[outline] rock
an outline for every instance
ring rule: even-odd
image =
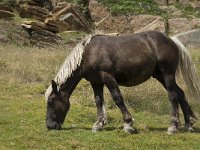
[[[193,8],[200,8],[200,1],[198,0],[196,0],[191,4]]]
[[[99,24],[98,23],[97,29],[107,33],[112,32],[117,32],[121,34],[124,33],[129,33],[140,32],[148,30],[155,30],[163,32],[165,32],[165,28],[164,21],[161,17],[157,16],[145,15],[137,15],[135,16],[126,17],[124,16],[115,16],[117,17],[110,16],[108,17],[103,21]]]
[[[185,46],[189,48],[195,49],[199,49],[200,45],[200,39],[199,41],[200,37],[200,31],[199,29],[197,30],[193,30],[183,33],[179,34],[178,37]]]
[[[154,0],[157,4],[166,6],[170,4],[172,4],[176,2],[176,0]]]
[[[185,32],[191,30],[197,29],[200,25],[200,19],[195,19],[179,18],[175,18],[173,19],[169,19],[168,22],[171,35],[172,34],[177,34],[183,32]]]
[[[168,5],[168,4],[167,0],[154,0],[157,4],[162,5]]]
[[[147,25],[143,24],[143,28],[139,29],[141,30],[136,31],[136,33],[141,32],[152,30],[160,31],[161,32],[165,33],[165,24],[163,19],[159,17],[157,18],[153,21],[150,23],[145,24]]]
[[[180,3],[185,4],[190,4],[190,0],[179,0]]]

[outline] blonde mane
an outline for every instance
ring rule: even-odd
[[[66,81],[72,74],[77,68],[80,65],[84,51],[84,49],[90,41],[93,36],[94,35],[88,35],[80,42],[76,45],[76,46],[70,53],[66,58],[64,62],[60,68],[55,78],[54,79],[55,82],[57,83],[58,87]],[[45,94],[46,100],[51,93],[52,91],[52,86],[50,85],[47,89],[45,93]]]

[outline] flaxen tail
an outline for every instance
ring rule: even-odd
[[[178,38],[178,36],[175,36],[171,39],[175,42],[179,49],[179,63],[180,69],[182,73],[184,81],[185,81],[189,91],[191,91],[193,95],[200,96],[200,80],[198,76],[197,70],[188,50],[182,43]]]

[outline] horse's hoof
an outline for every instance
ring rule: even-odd
[[[130,134],[134,134],[138,133],[136,129],[134,129],[131,127],[127,128],[124,128],[124,131]]]
[[[194,131],[193,127],[189,127],[185,129],[190,133],[194,132]]]
[[[176,126],[170,126],[168,129],[167,134],[171,135],[177,133],[177,129]]]
[[[97,122],[93,125],[92,129],[92,133],[93,131],[94,133],[100,131],[104,130],[103,129],[103,123],[101,122]]]
[[[137,130],[132,127],[132,123],[130,124],[125,123],[124,126],[123,130],[128,133],[130,134],[134,134],[138,133]]]

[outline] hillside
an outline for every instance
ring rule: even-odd
[[[94,25],[90,27],[91,31],[95,29],[103,31],[105,33],[118,33],[123,34],[140,32],[148,30],[157,30],[162,32],[168,35],[172,35],[184,32],[195,29],[199,29],[200,25],[200,12],[198,7],[198,3],[195,1],[187,3],[183,0],[179,2],[170,1],[166,5],[165,1],[137,0],[133,2],[132,0],[125,0],[127,1],[119,0],[115,1],[109,0],[105,0],[99,1],[91,0],[89,5],[89,9],[91,13]],[[8,5],[12,10],[11,14],[14,14],[14,18],[10,21],[0,20],[0,28],[1,34],[0,38],[2,42],[8,41],[10,39],[16,42],[17,36],[25,40],[19,40],[19,43],[26,40],[25,45],[27,45],[27,37],[33,45],[44,46],[52,46],[51,41],[58,44],[75,42],[76,39],[69,40],[68,38],[72,32],[64,33],[61,32],[75,30],[78,28],[71,28],[71,29],[67,27],[62,29],[58,29],[54,27],[47,26],[45,30],[44,34],[38,34],[37,32],[33,34],[33,38],[29,37],[22,29],[23,28],[19,26],[26,20],[28,20],[28,27],[31,21],[38,20],[36,24],[42,25],[40,28],[44,26],[41,22],[41,19],[37,17],[43,15],[38,12],[44,11],[48,13],[48,9],[39,8],[42,6],[33,7],[32,11],[37,11],[31,15],[27,13],[23,13],[23,11],[28,10],[32,7],[33,3],[28,2],[32,0],[20,1],[16,4],[10,3],[13,1],[5,1],[1,0],[0,3]],[[59,38],[53,34],[45,31],[50,29],[54,31],[59,34],[56,34],[60,36],[65,40],[61,43]],[[71,34],[75,34],[75,38],[79,36],[79,32]],[[3,13],[1,13],[0,18],[3,17]],[[44,39],[39,41],[39,45],[37,39]],[[9,26],[5,30],[4,26]],[[81,36],[86,33],[81,32]],[[26,3],[30,4],[28,8]],[[0,12],[3,7],[0,6]],[[45,38],[44,35],[49,35]],[[52,40],[50,37],[54,37]],[[11,30],[8,32],[4,31]],[[77,2],[76,0],[72,2]],[[18,35],[23,34],[20,36]],[[49,41],[46,40],[50,39]]]

